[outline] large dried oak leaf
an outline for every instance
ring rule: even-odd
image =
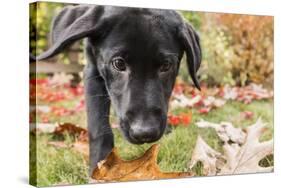
[[[227,122],[223,122],[219,124],[216,124],[204,121],[198,122],[197,126],[201,128],[214,128],[216,131],[220,139],[224,142],[223,147],[223,155],[217,152],[208,146],[200,136],[199,137],[195,148],[193,152],[191,163],[190,167],[193,167],[199,161],[203,163],[203,169],[205,175],[216,175],[237,174],[248,173],[265,172],[269,172],[273,171],[273,166],[267,167],[260,167],[259,162],[267,156],[273,154],[273,139],[268,141],[260,142],[259,140],[262,134],[266,128],[264,124],[259,118],[256,123],[248,127],[244,131],[240,128],[235,128],[232,124]],[[225,164],[217,163],[221,157],[226,161]]]
[[[247,173],[266,172],[270,172],[273,170],[273,166],[267,167],[261,167],[259,164],[260,160],[273,153],[273,139],[264,142],[260,142],[259,139],[265,129],[264,123],[259,119],[255,124],[251,126],[246,129],[246,139],[242,147],[237,144],[228,144],[226,143],[223,147],[225,155],[227,159],[227,162],[221,170],[220,174],[236,174]]]
[[[123,160],[119,157],[115,148],[112,151],[103,161],[99,162],[97,168],[93,171],[92,178],[97,180],[112,181],[118,181],[141,180],[150,180],[155,179],[172,178],[187,177],[193,175],[188,172],[177,172],[165,173],[161,172],[157,164],[157,156],[159,149],[159,145],[152,145],[150,149],[145,152],[143,156],[134,160],[128,161]]]
[[[202,162],[203,166],[203,174],[206,175],[216,175],[218,165],[223,159],[222,154],[221,154],[213,149],[203,140],[201,136],[198,136],[196,143],[196,145],[193,151],[192,157],[190,163],[189,168],[193,168],[198,162]]]

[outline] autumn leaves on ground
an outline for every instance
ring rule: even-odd
[[[260,140],[265,141],[271,139],[273,135],[273,96],[271,91],[264,89],[258,85],[251,85],[243,87],[230,87],[226,86],[218,88],[215,87],[209,88],[204,87],[200,93],[198,91],[178,80],[173,93],[170,103],[170,108],[168,124],[170,130],[157,142],[159,145],[159,152],[157,158],[157,163],[161,172],[189,172],[197,176],[206,175],[206,170],[203,164],[199,162],[191,166],[191,160],[199,135],[212,149],[223,154],[224,150],[224,143],[213,128],[199,128],[197,123],[203,120],[209,122],[215,123],[226,122],[232,123],[235,127],[247,128],[261,118],[262,122],[266,123],[266,129],[263,133]],[[36,109],[31,107],[30,120],[32,122],[36,121],[42,130],[38,130],[36,134],[32,133],[30,138],[37,138],[36,146],[31,144],[31,152],[37,151],[36,154],[36,167],[33,167],[33,176],[37,178],[37,183],[39,186],[88,183],[88,166],[84,153],[70,148],[80,139],[79,135],[75,137],[71,132],[66,132],[61,135],[54,134],[54,130],[50,130],[54,124],[58,123],[69,122],[82,128],[86,128],[85,105],[83,94],[83,85],[80,84],[76,87],[70,87],[69,81],[70,77],[66,75],[62,74],[51,77],[47,77],[31,79],[31,99],[37,96],[37,104]],[[118,122],[114,113],[115,112],[111,112],[111,119],[115,140],[116,150],[123,160],[131,160],[142,156],[152,144],[136,145],[132,145],[125,140],[118,129]],[[273,156],[269,155],[262,160],[260,165],[267,167],[273,165]],[[49,143],[63,143],[65,147],[59,147]],[[37,82],[37,89],[36,94],[33,87]]]

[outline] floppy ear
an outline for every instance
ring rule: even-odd
[[[52,46],[48,50],[37,57],[37,60],[45,59],[53,56],[61,52],[64,48],[77,40],[81,39],[91,34],[94,37],[102,34],[102,30],[103,26],[107,23],[107,19],[101,19],[104,13],[104,7],[100,6],[81,5],[77,6],[67,6],[54,18],[51,29],[51,40]]]
[[[200,66],[202,57],[201,52],[200,40],[198,35],[191,25],[190,25],[187,23],[185,23],[180,30],[180,36],[184,50],[186,54],[187,64],[189,72],[190,75],[193,81],[195,86],[200,90],[200,87],[198,79],[196,75],[196,73],[198,70]]]

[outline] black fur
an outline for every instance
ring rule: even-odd
[[[196,87],[200,89],[196,74],[201,62],[201,51],[199,37],[191,26],[183,20],[177,12],[172,10],[166,10],[101,6],[82,5],[66,7],[54,19],[51,33],[52,45],[50,49],[39,56],[37,60],[49,58],[61,52],[65,47],[82,38],[86,39],[85,51],[88,62],[84,72],[85,89],[90,146],[90,173],[96,166],[97,162],[105,158],[114,146],[113,134],[109,124],[109,111],[111,103],[120,121],[120,127],[126,139],[131,143],[138,144],[157,141],[162,136],[166,126],[168,103],[179,67],[180,61],[185,51],[187,58],[187,64],[190,75]],[[116,70],[111,62],[120,56],[126,62],[126,71]],[[168,71],[160,71],[164,63],[169,64]]]

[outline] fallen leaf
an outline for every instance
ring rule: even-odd
[[[222,94],[223,98],[229,100],[227,99],[236,100],[248,104],[252,102],[253,100],[257,100],[268,99],[273,97],[273,92],[262,87],[262,85],[253,84],[253,83],[249,85],[244,87],[234,87],[224,86]]]
[[[223,89],[223,98],[227,100],[232,99],[230,100],[235,100],[238,96],[238,91],[237,87],[235,87],[231,88],[230,86],[226,85]]]
[[[211,109],[211,107],[204,107],[200,109],[199,108],[199,113],[202,114],[207,114]]]
[[[179,116],[174,115],[170,115],[168,118],[168,120],[169,124],[173,126],[177,126],[180,122],[180,120]]]
[[[76,136],[76,142],[74,143],[81,142],[88,142],[88,131],[85,129],[70,123],[61,123],[63,124],[58,124],[58,125],[55,129],[53,133],[56,135],[64,135],[66,133],[70,135],[72,135]],[[79,149],[80,148],[76,149],[79,150]]]
[[[38,112],[39,113],[46,113],[50,112],[50,107],[45,105],[35,105],[37,106],[33,105],[35,106],[30,106],[30,111],[33,111],[34,110]]]
[[[241,116],[245,119],[252,119],[254,115],[254,113],[250,111],[245,111],[241,113]]]
[[[222,156],[221,154],[213,149],[203,140],[201,136],[198,136],[196,143],[196,145],[193,151],[192,157],[191,159],[189,168],[193,168],[198,162],[202,162],[203,164],[203,174],[206,175],[215,175],[217,171],[217,164],[220,159]]]
[[[225,104],[225,100],[214,98],[216,97],[210,96],[205,99],[203,101],[204,106],[209,107],[221,107]]]
[[[236,128],[229,122],[222,122],[219,124],[209,122],[201,120],[195,124],[200,128],[211,128],[215,129],[217,134],[222,141],[226,143],[226,142],[230,142],[230,141],[235,143],[242,144],[244,143],[246,137],[246,133],[243,132],[242,129],[238,128]]]
[[[69,144],[68,146],[64,141],[49,141],[47,144],[47,145],[52,146],[58,148],[70,148]]]
[[[52,133],[56,135],[63,135],[66,133],[70,135],[78,136],[77,137],[77,141],[87,142],[88,140],[88,131],[85,129],[75,125],[71,123],[53,123],[55,124],[49,123],[40,123],[34,124],[36,123],[31,123],[30,126],[31,132],[44,133]]]
[[[77,126],[71,123],[60,123],[62,124],[58,124],[58,127],[57,125],[54,131],[54,134],[60,135],[64,135],[62,134],[66,133],[74,135],[78,135],[87,133],[87,130],[83,128]]]
[[[259,139],[265,129],[265,126],[259,118],[255,124],[251,126],[246,129],[247,136],[245,142],[241,147],[237,144],[230,144],[226,143],[223,147],[225,155],[227,159],[227,162],[219,174],[236,174],[247,173],[266,172],[270,172],[273,170],[273,166],[269,167],[261,167],[258,162],[265,157],[273,153],[273,139],[263,142],[259,142]]]
[[[176,83],[173,89],[173,93],[176,94],[180,94],[184,93],[186,85],[182,82],[183,83]]]
[[[203,128],[214,128],[218,135],[221,140],[224,141],[223,148],[223,158],[226,162],[222,165],[222,164],[214,166],[216,161],[221,157],[207,145],[199,135],[195,150],[192,156],[192,166],[199,161],[203,163],[206,175],[217,175],[236,174],[249,173],[266,172],[270,172],[273,170],[273,166],[267,167],[260,167],[259,162],[267,156],[273,154],[273,139],[264,142],[260,142],[259,139],[264,131],[265,129],[265,124],[259,118],[256,123],[246,128],[245,132],[240,128],[235,128],[230,122],[225,122],[218,124],[202,121],[197,123],[197,126]],[[217,169],[216,173],[214,173],[214,169]]]
[[[181,117],[181,121],[184,126],[187,126],[191,123],[192,119],[192,114],[190,111],[189,113],[183,114],[181,114],[180,119]]]
[[[187,97],[183,94],[178,94],[180,95],[176,95],[172,96],[175,98],[171,101],[171,109],[173,109],[181,107],[193,107],[196,103],[201,102],[199,101],[203,98],[199,95],[194,96],[196,97],[191,98],[191,99]]]
[[[84,132],[81,132],[78,137],[77,140],[83,142],[88,142],[89,138],[88,133],[88,131]]]
[[[177,172],[165,173],[161,172],[157,164],[157,157],[159,149],[159,145],[152,145],[150,149],[145,152],[143,156],[134,160],[129,161],[125,161],[120,158],[115,147],[112,151],[106,158],[105,160],[99,162],[95,170],[93,171],[92,178],[97,180],[112,181],[118,181],[141,180],[148,180],[169,178],[189,177],[193,175],[189,172]]]
[[[168,118],[168,124],[174,126],[178,126],[180,124],[184,125],[182,126],[187,126],[191,123],[192,119],[192,113],[190,112],[188,113],[182,113],[178,115],[169,115]]]
[[[85,159],[85,160],[89,160],[89,143],[87,142],[81,141],[77,141],[73,143],[72,146],[73,150],[81,154],[82,154]]]
[[[49,84],[54,85],[61,85],[70,83],[71,79],[73,79],[73,75],[64,73],[57,73],[53,75],[49,80]]]
[[[74,110],[65,108],[65,107],[52,106],[51,110],[52,114],[59,117],[62,116],[70,115],[74,113]]]

